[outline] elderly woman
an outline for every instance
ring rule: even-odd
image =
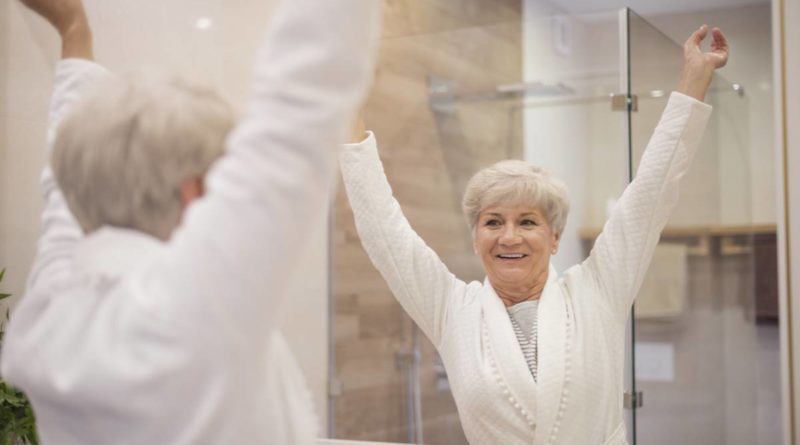
[[[678,184],[691,162],[712,109],[702,102],[715,69],[726,65],[729,45],[719,29],[712,30],[711,52],[702,52],[699,45],[709,32],[704,24],[685,43],[683,72],[677,93],[673,93],[641,161],[635,180],[627,187],[587,259],[558,276],[549,259],[557,250],[569,207],[565,185],[541,169],[519,161],[502,161],[477,173],[468,184],[462,205],[472,231],[475,250],[487,274],[486,281],[466,283],[455,277],[409,225],[387,183],[371,132],[363,141],[346,145],[340,159],[344,181],[364,248],[402,306],[434,344],[445,364],[466,437],[471,444],[627,444],[622,412],[624,337],[627,316],[661,233],[678,198]],[[363,140],[363,126],[356,137]]]
[[[26,293],[15,309],[2,349],[2,378],[26,392],[35,410],[41,443],[62,445],[111,444],[248,444],[310,445],[315,443],[316,422],[307,387],[279,328],[281,309],[288,304],[286,277],[298,264],[287,259],[304,243],[305,233],[325,218],[325,204],[335,172],[335,148],[366,91],[372,68],[382,2],[371,0],[312,0],[276,2],[273,24],[258,55],[250,106],[237,125],[232,108],[212,90],[181,80],[115,76],[93,60],[92,32],[81,0],[21,0],[54,27],[62,42],[62,58],[57,65],[48,124],[48,151],[53,155],[42,175],[43,199],[42,230]]]

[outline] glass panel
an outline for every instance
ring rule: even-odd
[[[636,390],[644,393],[644,407],[636,411],[636,441],[649,444],[674,443],[693,444],[724,443],[729,444],[780,443],[780,432],[758,428],[764,412],[779,414],[779,401],[763,395],[778,391],[779,379],[764,382],[763,375],[775,375],[778,368],[777,314],[767,308],[778,298],[767,291],[756,294],[756,283],[769,280],[756,265],[755,258],[768,258],[770,246],[774,246],[774,229],[753,225],[750,183],[748,100],[741,88],[716,75],[706,100],[715,110],[691,170],[681,182],[682,196],[663,234],[635,306],[634,350]],[[638,98],[638,110],[631,114],[631,141],[633,166],[637,165],[651,134],[679,77],[683,48],[634,13],[629,14],[630,92]]]

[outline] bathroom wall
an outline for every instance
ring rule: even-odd
[[[497,160],[521,156],[521,118],[511,117],[513,100],[437,101],[433,111],[428,95],[430,76],[457,89],[482,89],[499,84],[519,82],[522,75],[522,55],[521,4],[519,0],[391,0],[387,2],[385,29],[375,87],[366,107],[366,125],[376,133],[387,176],[404,211],[416,231],[434,249],[457,276],[465,280],[483,279],[481,268],[472,251],[471,238],[460,210],[460,199],[466,180],[479,168]],[[361,248],[347,201],[341,188],[336,198],[333,242],[334,342],[334,385],[341,393],[333,399],[334,437],[386,441],[409,442],[405,372],[397,363],[397,354],[410,351],[412,325]],[[422,346],[422,368],[420,380],[425,443],[465,443],[452,398],[441,375],[437,375],[436,356],[426,339]]]
[[[116,72],[125,72],[149,66],[211,84],[241,109],[248,93],[254,54],[264,35],[276,0],[262,1],[239,0],[231,1],[212,0],[163,2],[151,0],[133,2],[85,0],[87,11],[93,24],[97,60]],[[41,202],[38,185],[39,172],[46,161],[43,154],[46,116],[54,65],[59,53],[58,38],[45,22],[28,11],[17,1],[0,2],[0,266],[8,269],[1,289],[19,297],[23,291],[25,278],[34,252]],[[307,234],[312,240],[309,252],[298,252],[298,259],[305,265],[298,277],[292,278],[291,299],[295,302],[286,316],[284,330],[300,361],[313,392],[320,416],[320,428],[325,432],[326,424],[328,325],[327,303],[328,299],[327,226],[323,221],[315,233]]]

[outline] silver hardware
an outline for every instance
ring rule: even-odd
[[[624,398],[623,402],[624,408],[628,409],[637,408],[642,408],[643,404],[643,392],[639,391],[634,393],[626,392],[624,394]]]
[[[629,97],[624,94],[611,94],[611,107],[612,111],[625,111],[629,109],[629,107],[631,111],[638,111],[638,95],[632,95]]]
[[[556,83],[546,83],[539,81],[533,81],[502,84],[491,86],[461,87],[454,81],[428,74],[428,92],[431,109],[436,112],[453,112],[457,102],[466,101],[487,101],[504,99],[533,97],[544,99],[560,98],[566,96],[572,96],[576,93],[574,89],[560,82]]]
[[[431,110],[437,113],[454,114],[456,107],[456,97],[450,93],[456,86],[454,81],[433,75],[427,75],[429,95],[429,106]]]

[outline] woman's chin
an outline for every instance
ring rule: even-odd
[[[523,286],[526,281],[530,275],[523,270],[517,271],[506,271],[499,273],[494,274],[494,279],[489,280],[496,283],[501,284],[506,287],[516,287]]]

